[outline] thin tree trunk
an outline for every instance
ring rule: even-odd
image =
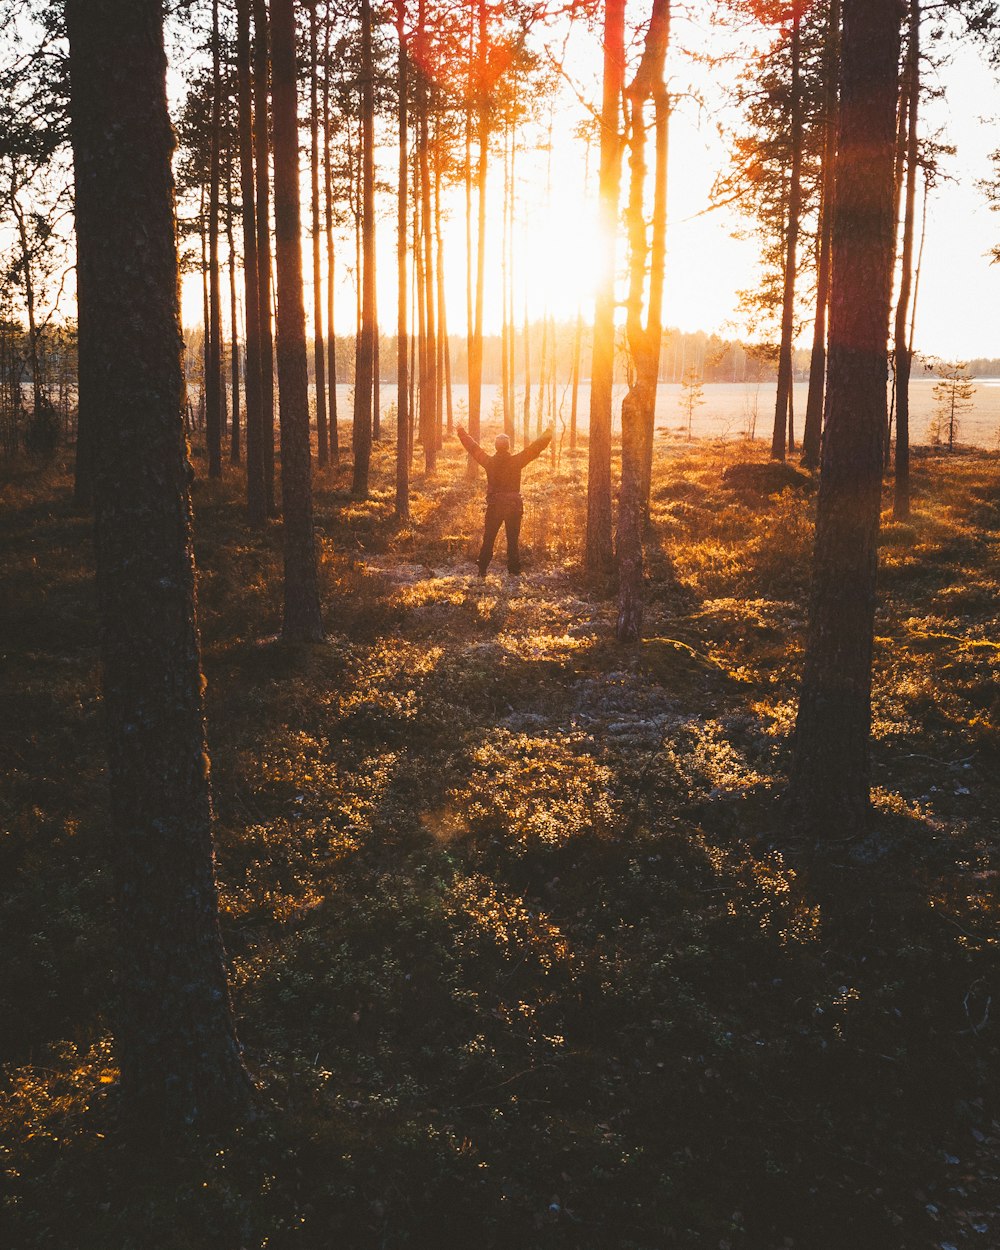
[[[530,330],[528,316],[528,305],[527,290],[525,290],[523,329],[525,382],[523,417],[523,436],[525,448],[530,442],[531,383]]]
[[[613,369],[614,365],[615,258],[621,169],[620,102],[624,85],[624,0],[605,0],[603,89],[600,152],[600,254],[596,259],[599,273],[595,310],[591,373],[589,431],[587,528],[584,563],[591,576],[604,577],[611,572],[613,556],[612,543],[611,455]]]
[[[894,149],[899,43],[898,7],[894,0],[844,0],[842,70],[833,233],[833,256],[827,418],[818,503],[812,596],[791,781],[793,799],[805,827],[842,840],[863,831],[869,809],[872,653],[882,475],[882,437],[886,408],[886,356],[894,246]]]
[[[208,759],[204,727],[188,465],[182,423],[183,381],[171,162],[174,139],[167,110],[161,0],[67,0],[71,77],[71,132],[75,161],[81,383],[91,390],[86,402],[95,419],[96,557],[109,763],[118,945],[118,1001],[115,1039],[124,1117],[147,1142],[190,1125],[212,1133],[252,1115],[252,1087],[241,1059],[226,980],[213,857]]]
[[[418,186],[421,254],[418,259],[421,284],[421,332],[422,350],[420,404],[420,427],[426,473],[432,472],[436,463],[437,441],[437,418],[436,405],[437,389],[435,316],[434,303],[433,227],[429,158],[429,96],[425,71],[419,73],[417,101],[418,113]],[[424,32],[424,4],[421,4],[419,18],[421,38]]]
[[[230,342],[230,357],[232,394],[230,436],[230,462],[238,466],[242,457],[240,409],[240,359],[238,321],[238,304],[236,270],[237,265],[233,225],[234,209],[232,194],[233,169],[230,151],[227,174],[227,212],[226,216],[231,327]]]
[[[664,82],[665,59],[670,37],[671,0],[654,0],[642,58],[627,94],[631,115],[629,146],[630,191],[627,215],[629,246],[629,287],[626,328],[636,376],[622,404],[622,472],[617,532],[618,602],[616,636],[619,641],[634,642],[641,638],[644,600],[643,528],[646,514],[647,468],[647,442],[651,443],[662,337],[662,306],[665,263],[668,132],[670,106]],[[644,108],[650,98],[655,105],[655,156],[653,233],[648,244],[644,208],[646,169],[646,131]],[[648,258],[649,292],[645,326],[642,317]]]
[[[503,422],[504,430],[508,437],[513,438],[513,398],[510,371],[510,347],[511,323],[508,315],[509,309],[508,293],[510,280],[509,270],[511,222],[510,218],[511,180],[509,147],[511,126],[508,119],[504,127],[503,138],[504,185],[503,198],[501,256],[501,296],[502,306],[501,329],[501,381]]]
[[[322,283],[319,167],[320,166],[318,68],[319,55],[318,38],[318,7],[315,3],[309,10],[310,57],[310,169],[314,341],[315,406],[317,434],[317,461],[321,468],[329,462],[329,444],[327,422],[325,341],[323,331],[323,298]]]
[[[335,278],[333,225],[334,207],[332,169],[330,93],[331,64],[330,59],[331,24],[330,4],[328,0],[325,11],[323,105],[325,234],[327,269],[327,298],[326,317],[329,394],[329,456],[333,463],[339,463],[339,443],[335,321]]]
[[[395,515],[402,521],[409,520],[409,451],[408,354],[407,231],[408,182],[408,63],[405,27],[406,0],[396,0],[396,26],[398,41],[397,93],[398,105],[397,263],[397,417],[396,452]]]
[[[788,192],[782,315],[774,425],[771,450],[772,459],[786,459],[786,434],[789,428],[789,408],[792,383],[792,361],[798,242],[801,206],[801,177],[803,153],[802,93],[800,68],[801,54],[801,0],[793,4],[791,38],[791,108],[790,131],[792,158]]]
[[[355,382],[353,433],[354,458],[352,492],[355,498],[368,498],[369,474],[372,440],[372,400],[374,357],[375,311],[374,232],[374,88],[372,50],[372,21],[370,0],[362,0],[361,8],[362,30],[362,77],[361,81],[362,109],[362,251],[363,273],[358,274],[362,295],[360,342]]]
[[[826,375],[826,334],[830,287],[832,228],[836,139],[840,29],[840,0],[830,0],[825,68],[825,111],[822,188],[820,212],[820,233],[815,316],[806,414],[802,444],[802,465],[813,470],[819,465]]]
[[[909,41],[906,70],[906,83],[909,105],[906,182],[900,284],[895,321],[895,390],[896,414],[895,469],[893,515],[898,520],[906,520],[910,514],[909,388],[913,353],[912,342],[906,332],[912,288],[917,174],[919,154],[918,131],[920,75],[920,31],[921,11],[920,0],[910,0]]]
[[[477,443],[481,437],[481,423],[486,223],[487,217],[487,185],[489,142],[489,105],[487,88],[488,38],[488,15],[487,0],[478,0],[477,82],[476,86],[478,133],[478,160],[477,177],[478,213],[474,323],[469,343],[469,434]],[[466,472],[471,476],[475,474],[475,466],[470,456]]]
[[[508,345],[509,360],[508,369],[510,392],[510,400],[511,426],[508,432],[513,444],[516,430],[516,399],[515,390],[516,368],[516,330],[514,304],[515,267],[514,258],[514,235],[516,223],[516,164],[517,133],[516,128],[512,123],[511,128],[510,157],[510,178],[508,256],[507,319],[509,328]]]
[[[261,384],[261,346],[255,196],[253,157],[254,148],[251,87],[250,0],[237,0],[237,57],[239,142],[242,215],[246,340],[246,370],[245,375],[247,450],[247,506],[250,523],[255,526],[263,526],[268,512],[264,457],[264,425]]]
[[[542,322],[542,336],[539,366],[539,386],[535,417],[535,438],[540,437],[543,425],[543,410],[546,402],[548,390],[549,342],[549,334],[550,324],[547,312],[544,312]]]
[[[218,0],[212,0],[212,89],[208,221],[208,277],[209,299],[208,342],[206,354],[205,391],[208,474],[211,479],[222,475],[222,439],[224,424],[224,405],[222,397],[222,353],[221,292],[219,254],[220,180],[221,87],[219,13]]]
[[[583,322],[582,310],[578,309],[574,336],[571,393],[570,444],[570,451],[575,451],[577,447],[578,429],[578,399],[582,346]]]
[[[311,642],[323,639],[313,527],[307,357],[302,267],[294,0],[271,0],[274,155],[275,251],[277,263],[277,330],[284,562],[284,604],[282,636],[286,642]]]
[[[272,265],[270,221],[269,54],[267,0],[254,0],[254,73],[253,78],[255,122],[254,127],[256,187],[256,233],[257,237],[262,429],[262,454],[268,515],[276,516],[275,469],[274,348],[272,326]]]
[[[372,405],[373,419],[373,442],[381,441],[381,407],[380,390],[381,384],[380,367],[381,336],[378,318],[377,279],[372,281],[375,290],[374,299],[374,324],[372,333],[373,357]],[[373,253],[373,260],[377,261],[377,248]]]

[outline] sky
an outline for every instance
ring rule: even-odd
[[[949,64],[938,73],[943,97],[925,111],[927,127],[946,131],[941,138],[957,146],[956,156],[946,159],[946,177],[934,192],[930,204],[916,330],[917,351],[950,359],[1000,355],[1000,267],[990,265],[987,254],[1000,237],[1000,214],[990,213],[976,181],[990,174],[989,154],[999,143],[992,118],[1000,112],[1000,86],[975,49],[956,46]],[[552,113],[553,153],[533,148],[544,133],[525,134],[525,149],[519,156],[519,204],[516,230],[515,309],[520,319],[526,301],[532,319],[549,312],[562,321],[574,318],[579,307],[589,319],[592,309],[597,203],[597,151],[590,153],[588,174],[584,145],[573,132],[587,114],[581,99],[599,98],[600,33],[579,26],[566,45],[564,88]],[[684,95],[672,119],[665,322],[686,331],[703,330],[738,336],[737,290],[754,285],[757,254],[754,242],[735,238],[740,223],[730,209],[706,212],[715,175],[726,159],[718,133],[724,73],[699,69],[672,49],[668,72],[673,90]],[[444,199],[449,221],[445,234],[449,327],[455,334],[465,331],[464,196],[457,189]],[[500,318],[499,214],[503,172],[497,158],[491,170],[487,240],[486,331],[497,332]],[[385,323],[392,324],[395,305],[395,207],[387,198],[379,215],[379,304]],[[354,332],[353,238],[343,237],[337,295],[337,333]],[[675,46],[710,47],[714,36],[688,22],[676,21]],[[394,136],[385,130],[379,175],[395,182]],[[201,320],[197,282],[185,285],[185,318],[188,325]],[[562,58],[562,35],[549,49]],[[703,96],[700,106],[692,102],[691,88]],[[630,18],[642,8],[631,4]]]

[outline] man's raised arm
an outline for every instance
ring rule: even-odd
[[[531,443],[519,453],[519,458],[524,466],[539,456],[551,442],[553,435],[553,428],[551,426],[536,440]]]
[[[456,432],[463,446],[472,457],[481,465],[485,468],[489,462],[489,456],[471,437],[461,425],[459,425]]]

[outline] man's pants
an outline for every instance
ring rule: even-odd
[[[510,573],[515,574],[520,573],[519,536],[523,514],[523,501],[519,498],[509,500],[489,501],[486,508],[484,535],[478,562],[480,576],[484,576],[492,558],[495,541],[501,525],[506,527],[507,557],[507,566]]]

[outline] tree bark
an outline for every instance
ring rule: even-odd
[[[243,258],[246,335],[246,362],[245,371],[247,467],[247,507],[250,524],[259,527],[264,525],[268,512],[264,456],[264,422],[261,382],[261,342],[256,224],[255,187],[253,161],[254,147],[252,103],[250,27],[250,0],[237,0],[237,68],[240,175],[242,208]]]
[[[487,219],[487,187],[489,140],[489,98],[487,84],[488,40],[488,11],[487,0],[478,0],[477,80],[476,84],[478,161],[477,168],[477,205],[478,209],[474,314],[474,320],[468,346],[469,395],[469,434],[477,443],[481,438],[481,425],[486,223]],[[475,476],[476,467],[470,456],[467,463],[467,475]]]
[[[629,249],[629,288],[626,324],[635,377],[622,406],[622,471],[617,532],[618,604],[616,635],[619,641],[637,641],[641,636],[644,595],[643,531],[646,515],[654,417],[662,333],[662,306],[665,265],[669,100],[664,81],[665,58],[669,43],[671,11],[670,0],[654,0],[642,58],[627,94],[631,116],[629,135],[630,192],[627,214]],[[645,104],[651,98],[655,107],[655,159],[652,237],[648,244],[645,216],[646,143]],[[648,273],[649,290],[645,326],[643,322],[643,303]]]
[[[620,102],[624,86],[624,0],[605,0],[603,85],[599,183],[601,239],[592,354],[589,429],[587,534],[584,561],[587,571],[594,577],[606,577],[612,569],[611,435],[614,356],[615,258],[621,169]]]
[[[208,338],[205,359],[206,436],[209,478],[221,477],[222,472],[222,439],[224,423],[224,402],[222,396],[222,349],[221,294],[219,255],[221,93],[218,0],[212,0],[212,92],[208,219],[207,223],[209,318],[206,328]]]
[[[335,325],[334,321],[335,301],[335,262],[333,231],[334,203],[332,169],[330,92],[330,79],[331,71],[330,56],[331,22],[330,5],[328,0],[325,12],[323,109],[324,125],[324,194],[327,273],[327,302],[326,313],[328,376],[329,458],[335,464],[339,462],[339,443]]]
[[[576,321],[573,344],[573,355],[571,387],[570,450],[574,452],[577,448],[578,426],[578,399],[582,348],[583,320],[582,311],[578,311]]]
[[[790,408],[796,279],[797,273],[797,252],[801,207],[801,179],[803,152],[802,92],[801,79],[801,35],[802,7],[801,0],[794,0],[792,14],[791,45],[791,103],[790,136],[792,148],[788,196],[782,316],[778,368],[776,403],[771,452],[772,459],[785,460],[787,446],[792,440],[787,437],[791,425]]]
[[[361,109],[362,133],[362,272],[359,276],[361,287],[361,320],[354,393],[353,434],[354,458],[352,492],[355,498],[368,498],[369,474],[373,431],[372,420],[372,401],[374,358],[375,311],[374,232],[374,90],[372,48],[372,22],[370,0],[362,0],[361,9],[362,31]]]
[[[329,462],[325,366],[325,341],[323,331],[323,296],[322,283],[319,168],[320,164],[319,131],[318,58],[318,20],[317,6],[313,3],[309,17],[310,41],[310,176],[312,243],[315,398],[317,437],[317,463],[322,467]]]
[[[307,359],[302,270],[302,250],[296,82],[296,61],[294,0],[271,0],[274,168],[275,248],[277,267],[277,360],[278,364],[284,564],[283,640],[294,643],[319,641],[323,638],[313,529]]]
[[[226,219],[230,308],[230,365],[232,396],[230,430],[230,462],[235,465],[240,464],[242,457],[240,388],[240,358],[238,320],[238,304],[236,270],[237,266],[233,223],[234,219],[232,153],[230,149],[227,165],[227,204]]]
[[[896,0],[844,0],[841,91],[833,229],[833,256],[827,413],[818,504],[812,595],[790,791],[801,822],[821,836],[844,838],[863,832],[869,808],[870,764],[871,678],[882,468],[882,437],[886,408],[886,356],[894,247],[894,149],[899,47],[899,11]]]
[[[407,241],[408,171],[408,63],[405,26],[406,0],[396,0],[396,25],[398,41],[397,85],[398,107],[397,262],[397,408],[395,514],[402,522],[409,519],[409,454],[408,303],[407,278],[408,256]]]
[[[913,282],[913,264],[917,175],[919,154],[918,133],[920,74],[920,31],[921,11],[920,0],[910,0],[909,37],[906,71],[906,85],[908,97],[908,124],[903,235],[899,290],[895,321],[895,379],[896,425],[893,515],[898,520],[909,519],[910,509],[909,386],[912,366],[913,348],[907,329]]]
[[[834,194],[840,29],[840,0],[830,0],[825,71],[825,110],[822,189],[820,212],[820,238],[817,274],[816,309],[810,364],[810,373],[806,415],[803,433],[801,462],[805,468],[814,469],[819,466],[826,376],[826,342],[832,247],[832,219]]]
[[[255,123],[254,128],[256,188],[256,231],[257,237],[261,396],[262,418],[262,453],[267,510],[269,515],[276,516],[275,477],[274,348],[272,325],[272,264],[270,218],[270,169],[269,82],[270,67],[267,0],[253,0],[254,16],[254,67],[253,82]]]
[[[96,549],[119,941],[116,1043],[123,1109],[144,1139],[193,1124],[213,1131],[251,1116],[252,1090],[236,1037],[226,979],[214,874],[208,758],[204,731],[188,466],[182,423],[183,384],[171,159],[173,141],[167,103],[161,0],[67,0],[78,253],[81,380],[95,425]]]

